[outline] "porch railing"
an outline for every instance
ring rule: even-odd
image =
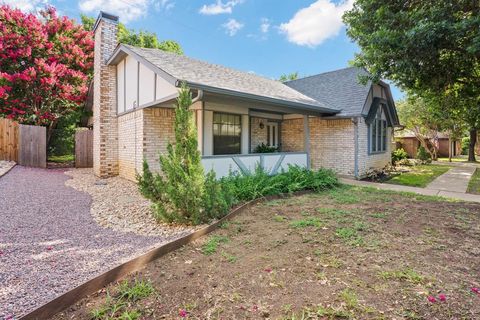
[[[228,175],[231,172],[242,172],[244,173],[253,172],[259,164],[264,170],[270,174],[275,174],[282,170],[287,170],[289,165],[297,165],[303,167],[308,167],[308,154],[305,152],[288,152],[286,153],[261,153],[255,154],[233,155],[209,156],[202,157],[202,163],[206,171],[214,170],[218,178]]]

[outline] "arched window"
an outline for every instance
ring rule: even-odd
[[[380,105],[375,115],[374,119],[371,123],[369,127],[369,148],[370,153],[381,153],[386,152],[387,148],[387,123],[385,114],[384,109],[382,105]]]

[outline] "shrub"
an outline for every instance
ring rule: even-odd
[[[208,222],[211,218],[216,218],[226,213],[230,205],[228,197],[224,196],[224,189],[215,178],[214,173],[210,173],[205,177],[200,154],[198,149],[197,133],[192,113],[188,110],[193,101],[189,90],[184,84],[177,100],[174,125],[175,131],[175,145],[169,144],[166,155],[160,155],[159,160],[162,173],[153,174],[145,160],[143,164],[143,174],[137,177],[140,192],[154,203],[156,219],[191,224],[197,224]]]
[[[221,179],[221,182],[232,196],[232,203],[244,201],[248,201],[265,196],[284,193],[290,193],[303,190],[308,190],[321,191],[338,185],[338,179],[333,171],[325,169],[321,169],[317,171],[310,170],[297,166],[289,166],[289,171],[283,171],[276,175],[271,176],[259,166],[258,166],[253,173],[232,173],[228,176]]]
[[[408,158],[408,153],[402,148],[400,148],[393,151],[392,152],[391,156],[392,160],[392,164],[396,164],[398,161],[403,160]]]
[[[461,143],[461,154],[464,155],[468,155],[470,142],[470,137],[463,137]]]
[[[263,143],[259,144],[254,150],[255,153],[272,153],[278,151],[278,148],[273,146],[269,146]]]
[[[431,157],[430,155],[423,146],[420,146],[417,152],[416,158],[419,160],[420,160],[423,162],[431,162]]]

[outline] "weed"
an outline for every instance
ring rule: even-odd
[[[369,215],[371,216],[371,217],[379,219],[383,219],[387,218],[387,214],[385,213],[374,213]]]
[[[229,254],[225,252],[222,252],[222,256],[230,263],[234,263],[239,259],[236,256]]]
[[[296,228],[303,228],[310,227],[310,226],[318,228],[322,226],[322,222],[317,218],[308,218],[306,219],[296,220],[291,222],[290,225],[291,227]]]
[[[217,235],[212,235],[208,240],[202,247],[202,253],[206,255],[210,255],[214,254],[217,250],[218,246],[222,243],[226,243],[229,241],[228,237]]]
[[[421,275],[412,269],[410,268],[405,268],[405,269],[390,271],[383,271],[379,273],[380,278],[384,279],[385,280],[389,280],[394,279],[400,281],[406,281],[410,282],[414,284],[419,284],[424,282],[425,278]]]
[[[287,221],[287,218],[283,216],[279,215],[275,215],[273,219],[275,220],[273,221],[279,222],[283,222]]]
[[[137,301],[141,299],[145,298],[151,295],[155,291],[152,285],[149,281],[141,280],[136,279],[132,285],[126,280],[120,283],[118,294],[119,299],[124,299],[130,301]]]
[[[357,294],[352,289],[346,288],[348,289],[343,290],[340,294],[341,299],[345,302],[346,306],[351,309],[355,309],[358,308],[359,304]]]
[[[225,221],[223,222],[219,225],[220,230],[221,229],[228,229],[228,228],[230,224],[230,222],[226,221]]]
[[[136,320],[140,318],[141,317],[141,313],[139,311],[135,310],[131,311],[125,311],[121,314],[120,319],[123,320]]]
[[[342,239],[348,244],[352,246],[363,246],[364,242],[364,241],[363,237],[359,235],[356,228],[345,227],[343,228],[337,228],[335,233],[338,237]]]

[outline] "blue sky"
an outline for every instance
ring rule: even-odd
[[[178,41],[182,46],[186,55],[199,59],[255,73],[270,78],[277,78],[284,73],[298,72],[301,77],[345,67],[359,49],[346,35],[344,26],[341,20],[342,13],[351,7],[353,0],[157,0],[0,0],[18,6],[24,10],[34,10],[47,3],[53,5],[63,14],[78,19],[81,13],[96,17],[101,10],[119,15],[121,20],[130,28],[141,29],[155,32],[161,40],[170,39]],[[397,89],[392,87],[395,99],[402,98],[402,93]]]

